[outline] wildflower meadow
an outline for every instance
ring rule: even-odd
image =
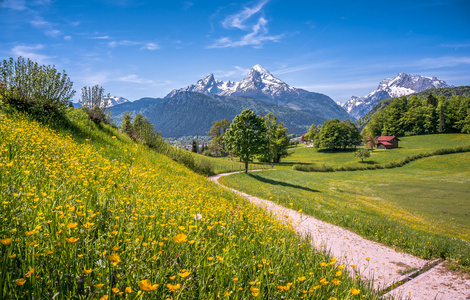
[[[282,224],[241,198],[226,191],[168,158],[135,143],[110,127],[97,128],[85,116],[70,109],[69,116],[93,129],[83,132],[79,138],[66,130],[58,132],[22,114],[0,111],[0,299],[279,299],[283,298],[338,299],[375,299],[379,297],[365,283],[347,274],[344,266],[338,263],[336,258],[313,251],[309,240],[298,237],[287,223]]]

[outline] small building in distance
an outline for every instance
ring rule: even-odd
[[[398,143],[400,140],[395,136],[382,136],[380,137],[376,137],[376,143],[377,149],[389,149],[398,148]]]

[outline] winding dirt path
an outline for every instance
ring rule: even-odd
[[[464,278],[447,270],[443,264],[437,261],[430,262],[405,253],[400,252],[376,242],[370,241],[348,230],[317,219],[311,216],[303,214],[270,201],[249,195],[222,185],[217,181],[220,177],[234,174],[235,173],[218,174],[208,179],[229,190],[242,196],[255,205],[262,207],[283,222],[289,222],[300,235],[312,237],[313,245],[317,250],[329,252],[331,256],[335,257],[342,263],[346,265],[351,273],[360,276],[371,283],[374,289],[381,290],[388,288],[398,282],[406,282],[385,295],[394,298],[417,299],[470,299],[470,277]],[[423,274],[417,275],[416,270],[421,270]],[[407,275],[401,275],[404,271]]]

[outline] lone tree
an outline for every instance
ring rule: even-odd
[[[245,173],[248,173],[248,164],[253,158],[256,155],[262,154],[266,149],[267,145],[266,132],[267,131],[265,123],[262,117],[255,115],[253,111],[246,109],[233,119],[232,123],[224,136],[224,142],[228,150],[235,155],[240,157],[241,161],[245,162]]]
[[[370,152],[366,149],[361,148],[357,150],[354,154],[355,157],[360,158],[363,163],[364,159],[366,159],[370,157]]]
[[[92,87],[82,87],[82,93],[80,103],[83,109],[88,115],[91,120],[98,124],[102,122],[105,123],[107,119],[106,110],[109,105],[110,94],[104,96],[104,88],[96,85]]]

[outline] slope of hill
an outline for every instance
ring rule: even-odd
[[[212,95],[190,92],[181,92],[173,96],[154,106],[151,111],[144,115],[148,117],[150,122],[159,130],[164,137],[175,137],[191,135],[206,135],[210,129],[213,121],[226,118],[230,121],[244,109],[248,108],[260,115],[265,115],[270,112],[277,114],[280,121],[284,122],[290,133],[302,134],[306,132],[312,123],[320,124],[327,119],[315,115],[309,112],[296,110],[286,107],[248,97],[236,97]]]
[[[145,116],[147,116],[154,106],[165,100],[161,98],[157,98],[145,97],[138,100],[132,102],[128,102],[121,104],[115,105],[109,109],[114,119],[118,124],[125,112],[130,112],[131,116],[133,116],[138,113],[142,113]]]
[[[379,85],[377,89],[363,97],[352,96],[350,100],[345,103],[343,107],[347,112],[356,118],[360,118],[369,112],[377,103],[383,99],[405,96],[432,88],[444,88],[449,86],[445,82],[434,77],[426,77],[418,75],[412,75],[404,73],[400,73],[394,78],[388,78],[383,80]]]
[[[407,96],[409,97],[415,95],[422,99],[426,99],[428,95],[433,95],[437,98],[441,96],[448,98],[455,95],[463,96],[465,97],[470,96],[470,86],[461,86],[457,87],[439,88],[434,88],[428,89],[424,91]],[[369,111],[366,115],[362,117],[356,122],[356,126],[361,130],[369,123],[373,115],[378,112],[382,110],[392,103],[394,98],[388,98],[382,100],[374,106],[372,110]]]
[[[133,298],[172,297],[176,295],[181,299],[199,299],[234,293],[240,300],[254,296],[273,298],[279,295],[279,286],[302,279],[302,283],[309,287],[317,285],[321,277],[338,280],[342,284],[332,289],[312,289],[312,297],[326,299],[338,293],[348,294],[352,286],[369,299],[378,299],[359,280],[355,282],[339,264],[325,255],[313,252],[309,241],[300,239],[290,228],[276,221],[261,210],[167,158],[133,142],[124,135],[105,125],[97,126],[78,110],[69,109],[67,115],[69,127],[56,123],[59,132],[8,110],[0,111],[0,217],[0,256],[2,260],[0,271],[0,299],[25,299],[35,295],[47,298],[75,296],[88,299],[128,294]],[[290,298],[302,295],[302,285],[288,286],[284,294]],[[323,261],[332,262],[326,270],[318,264]],[[268,283],[260,278],[270,278]],[[252,286],[252,281],[261,282]]]

